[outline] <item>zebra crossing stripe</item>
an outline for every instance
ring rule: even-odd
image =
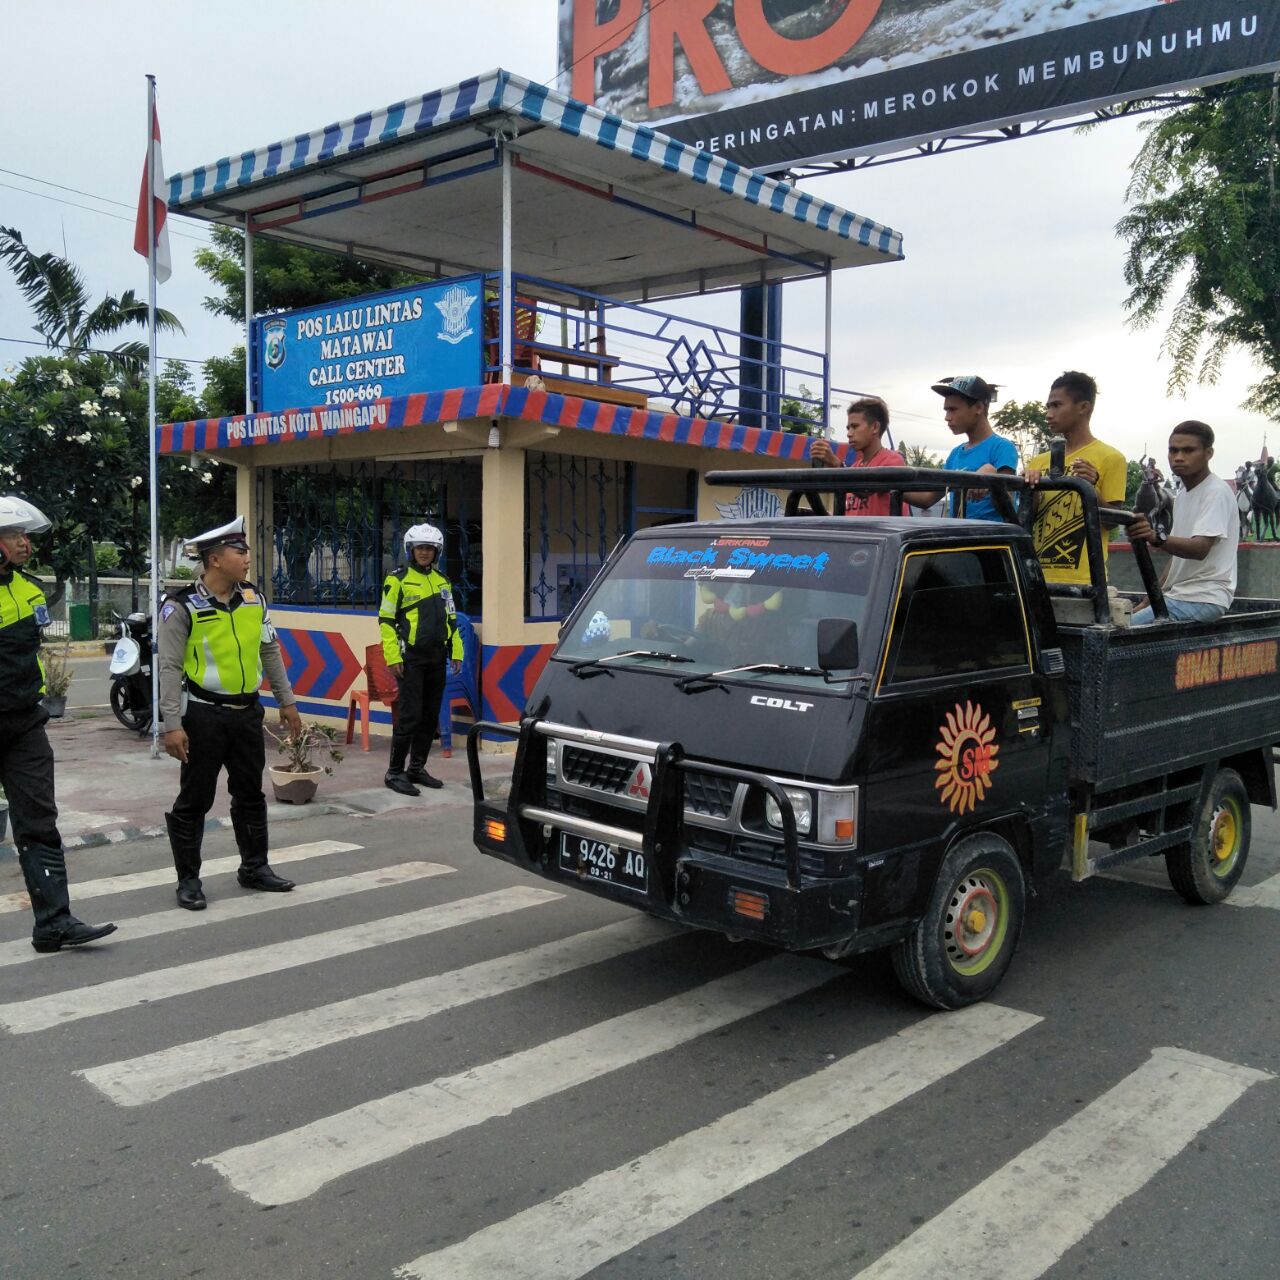
[[[959,1199],[862,1272],[855,1280],[916,1280],[923,1276],[945,1275],[948,1280],[991,1280],[994,1259],[1001,1280],[1036,1280],[1122,1201],[1135,1193],[1254,1084],[1274,1078],[1267,1073],[1174,1048],[1157,1048],[1142,1066]]]
[[[207,911],[194,913],[173,908],[119,921],[119,935],[116,945],[177,932],[184,932],[243,918],[306,906],[313,903],[451,873],[454,868],[438,863],[413,862],[382,868],[372,868],[349,876],[329,878],[300,885],[288,894],[265,894],[236,888],[229,897],[215,899]],[[33,950],[27,938],[0,944],[0,968],[46,959]]]
[[[395,1271],[402,1280],[569,1280],[582,1275],[795,1160],[991,1052],[1041,1021],[1037,1016],[990,1004],[981,1004],[953,1013],[932,1015],[886,1039],[851,1054],[740,1109],[441,1250],[425,1254]]]
[[[76,1072],[118,1105],[148,1104],[175,1092],[259,1066],[276,1063],[325,1046],[413,1022],[468,1003],[510,992],[671,938],[680,930],[646,917],[637,917],[459,969],[167,1048],[157,1052]]]
[[[74,905],[85,900],[141,889],[175,885],[175,873],[166,853],[164,867],[81,882],[73,881],[71,891]],[[364,846],[340,841],[322,840],[271,850],[270,863],[275,866],[340,852],[357,851]],[[201,875],[207,877],[237,871],[241,859],[236,855],[203,860]],[[30,910],[29,897],[24,891],[0,895],[0,914]]]
[[[77,1020],[265,975],[422,936],[556,900],[563,895],[534,887],[518,886],[370,922],[67,991],[0,1005],[0,1026],[16,1033],[33,1032]]]
[[[234,1188],[260,1204],[273,1205],[301,1200],[335,1179],[491,1119],[651,1057],[792,998],[843,975],[843,971],[823,961],[781,955],[695,989],[474,1068],[377,1099],[278,1136],[234,1148],[203,1161],[219,1170]]]
[[[1268,878],[1258,884],[1246,887],[1237,887],[1229,898],[1225,900],[1228,904],[1240,907],[1260,906],[1272,909],[1280,910],[1280,874]]]

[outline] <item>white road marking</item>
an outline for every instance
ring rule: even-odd
[[[31,1032],[106,1013],[277,972],[433,933],[555,900],[563,895],[539,888],[519,886],[286,942],[278,943],[23,1001],[0,1004],[0,1025],[16,1033]]]
[[[956,1012],[932,1015],[880,1042],[849,1055],[742,1108],[442,1250],[426,1254],[395,1271],[404,1280],[566,1280],[580,1276],[746,1186],[773,1173],[874,1116],[968,1065],[1040,1022],[1039,1017],[988,1003]]]
[[[686,992],[449,1077],[392,1094],[271,1138],[234,1148],[203,1161],[218,1169],[235,1189],[266,1206],[301,1200],[335,1179],[488,1120],[648,1058],[789,999],[843,975],[843,971],[823,961],[783,955]]]
[[[192,912],[173,907],[162,911],[118,921],[119,931],[113,941],[118,944],[219,924],[238,919],[306,906],[310,904],[380,888],[453,873],[454,868],[438,863],[412,862],[383,868],[373,868],[350,875],[309,882],[287,893],[264,893],[236,888],[229,897],[217,897],[205,911]],[[47,956],[35,952],[26,938],[0,944],[0,967],[46,960]]]
[[[1254,1084],[1274,1078],[1267,1073],[1177,1049],[1157,1047],[1145,1064],[945,1209],[859,1275],[856,1280],[915,1280],[929,1276],[946,1276],[948,1280],[988,1280],[995,1270],[1002,1280],[1034,1280],[1059,1261],[1060,1257],[1124,1200],[1135,1193]]]
[[[160,868],[81,882],[71,880],[71,894],[74,908],[79,901],[140,889],[176,885],[175,873],[166,850],[164,856],[166,865]],[[340,841],[321,840],[273,850],[269,862],[274,866],[339,852],[357,851],[364,846]],[[207,878],[218,874],[237,871],[241,859],[236,855],[204,860],[201,876]],[[0,914],[29,911],[30,901],[25,891],[0,895]]]
[[[1275,875],[1257,884],[1243,888],[1237,887],[1229,898],[1225,900],[1228,904],[1239,907],[1259,906],[1280,911],[1280,875]]]
[[[137,1105],[152,1102],[180,1090],[259,1066],[279,1062],[321,1047],[417,1021],[470,1002],[503,994],[669,939],[680,931],[647,917],[638,917],[457,969],[136,1057],[77,1072],[119,1105]]]

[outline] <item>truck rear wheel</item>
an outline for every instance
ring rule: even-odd
[[[944,858],[926,914],[912,933],[894,946],[892,956],[895,972],[902,986],[920,1001],[941,1009],[957,1009],[984,999],[1000,983],[1012,960],[1024,920],[1026,891],[1023,870],[1015,852],[1005,840],[991,833],[979,833],[958,842]]]
[[[1239,773],[1225,767],[1217,773],[1208,797],[1196,823],[1190,843],[1169,850],[1165,855],[1167,872],[1173,888],[1191,905],[1209,905],[1223,901],[1230,893],[1242,875],[1248,856],[1251,834],[1251,807],[1247,791]]]

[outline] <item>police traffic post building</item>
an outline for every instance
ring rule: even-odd
[[[228,523],[202,533],[186,544],[187,556],[202,563],[203,575],[190,586],[169,594],[162,605],[158,638],[161,713],[166,753],[182,762],[179,794],[165,818],[177,875],[177,905],[191,911],[206,907],[200,875],[204,820],[215,799],[218,774],[226,768],[233,830],[241,860],[238,877],[241,887],[272,892],[288,892],[295,884],[275,874],[269,866],[267,813],[261,778],[265,767],[264,712],[258,693],[264,674],[279,705],[280,720],[291,734],[303,728],[265,601],[245,575],[250,560],[243,516]]]

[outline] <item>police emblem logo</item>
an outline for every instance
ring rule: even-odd
[[[43,627],[50,625],[51,619],[47,604],[41,603],[35,607],[34,614],[37,625]]]
[[[264,354],[267,367],[271,369],[279,369],[285,361],[286,347],[286,323],[282,321],[274,321],[264,325]]]
[[[468,289],[456,284],[447,290],[434,304],[442,318],[441,328],[436,336],[440,340],[455,345],[472,335],[474,330],[469,321],[470,311],[476,300],[476,295]]]
[[[243,601],[248,604],[254,604],[258,603],[258,598],[255,591],[252,588],[244,587],[241,592]]]
[[[769,490],[759,487],[742,488],[737,498],[729,503],[715,503],[721,519],[771,519],[778,518],[782,512],[781,504],[776,494]]]
[[[176,610],[177,606],[171,602],[165,604],[161,610],[161,621],[163,622],[168,620]]]

